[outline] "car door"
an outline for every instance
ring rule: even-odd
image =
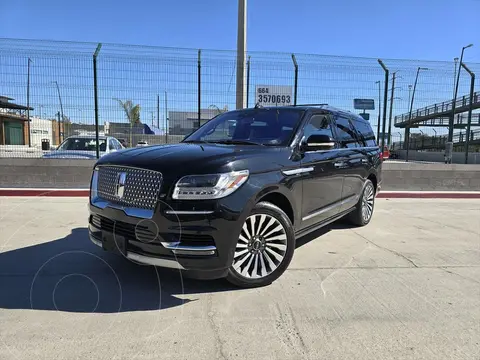
[[[352,124],[350,116],[341,114],[335,116],[335,124],[334,128],[342,155],[337,163],[337,168],[343,179],[343,184],[341,197],[342,201],[341,211],[347,210],[356,204],[358,198],[362,191],[364,182],[367,157],[365,148]]]
[[[335,166],[339,152],[337,148],[330,150],[308,151],[303,152],[302,168],[310,170],[308,175],[303,177],[302,188],[302,228],[305,229],[334,216],[338,214],[342,188],[342,177],[338,172]],[[303,129],[303,140],[306,141],[311,134],[324,134],[334,138],[331,117],[329,114],[313,113]]]

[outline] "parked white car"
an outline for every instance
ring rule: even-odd
[[[43,155],[43,158],[69,158],[92,159],[96,159],[96,137],[89,135],[90,136],[81,135],[79,136],[72,136],[66,139],[59,145],[57,149]],[[119,150],[124,149],[121,143],[116,138],[107,136],[99,136],[99,148],[100,156]]]

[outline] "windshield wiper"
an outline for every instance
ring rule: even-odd
[[[244,145],[251,145],[264,146],[264,144],[258,143],[252,141],[244,140],[236,140],[226,139],[224,140],[219,140],[211,141],[211,143],[227,144]]]
[[[201,140],[186,140],[181,142],[185,143],[210,143],[209,141]]]

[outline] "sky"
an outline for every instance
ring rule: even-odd
[[[477,47],[470,49],[465,55],[465,60],[480,62],[480,51],[478,17],[480,10],[480,0],[409,0],[395,1],[373,0],[248,0],[247,23],[247,49],[255,51],[274,51],[337,55],[434,60],[452,60],[465,44],[478,42]],[[117,0],[88,0],[76,1],[54,0],[0,0],[0,11],[3,15],[0,24],[0,37],[12,38],[40,39],[101,42],[211,49],[236,49],[237,0],[137,0],[133,1]]]
[[[417,66],[428,66],[432,70],[421,75],[414,107],[426,106],[450,98],[453,85],[453,57],[459,57],[462,47],[473,42],[475,46],[466,50],[464,62],[474,64],[474,71],[480,72],[480,49],[478,19],[480,0],[406,0],[391,2],[375,0],[354,1],[350,0],[248,0],[247,23],[247,50],[284,53],[268,60],[252,58],[251,84],[293,84],[293,70],[289,53],[295,53],[299,62],[299,103],[314,102],[323,98],[351,111],[353,97],[378,98],[378,87],[374,80],[383,80],[383,72],[376,62],[376,58],[423,60],[408,62],[388,61],[387,65],[400,72],[396,85],[396,114],[407,111],[409,95],[408,85],[413,83]],[[0,0],[0,38],[91,42],[92,52],[97,42],[107,43],[101,51],[99,75],[100,121],[124,116],[113,98],[129,98],[141,104],[144,120],[156,115],[156,95],[163,92],[168,91],[169,109],[196,111],[196,49],[236,50],[238,0],[138,0],[134,1],[90,0],[77,1],[43,0]],[[92,123],[93,117],[91,55],[76,60],[42,54],[44,43],[24,43],[20,49],[4,47],[0,54],[0,81],[3,85],[0,90],[20,103],[25,103],[26,57],[33,57],[31,101],[37,112],[46,111],[50,117],[58,110],[56,91],[52,81],[58,81],[66,112],[72,119]],[[202,66],[202,107],[213,105],[234,107],[235,97],[234,56],[224,58],[216,52],[209,60],[208,51],[204,51]],[[120,55],[108,55],[109,43],[188,48],[189,60],[158,63],[166,50],[152,50],[156,57],[133,57],[138,48],[119,47]],[[300,54],[339,55],[371,58],[366,60],[358,59],[308,57]],[[459,95],[468,92],[468,76],[462,73]],[[371,116],[374,120],[378,113],[378,102]],[[429,63],[440,60],[452,63]],[[160,122],[165,117],[161,109]]]

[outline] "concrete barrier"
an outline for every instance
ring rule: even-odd
[[[435,162],[444,163],[445,159],[444,156],[444,152],[419,151],[409,150],[409,160],[414,161],[418,161]],[[452,152],[452,163],[457,164],[465,164],[465,152]],[[480,164],[480,152],[469,152],[468,157],[468,164]],[[395,151],[398,155],[399,159],[406,159],[406,150],[397,150]]]
[[[76,189],[88,188],[92,169],[95,161],[75,159],[0,159],[0,188],[53,188]],[[480,191],[480,165],[468,165],[435,163],[431,164],[390,162],[383,163],[383,190],[414,191]]]

